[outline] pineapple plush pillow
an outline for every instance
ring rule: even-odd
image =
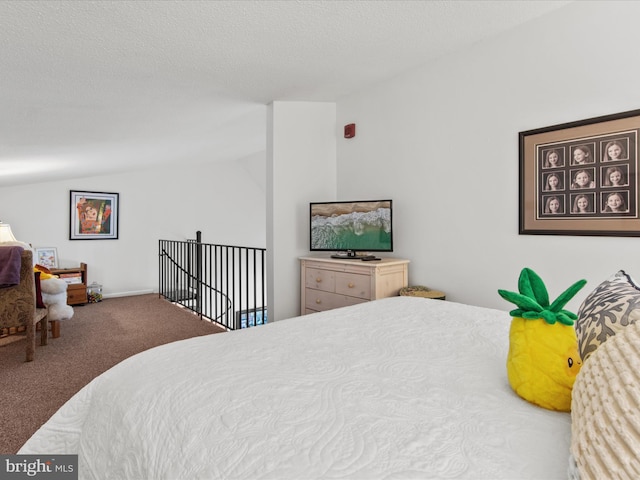
[[[540,277],[532,269],[526,268],[521,271],[518,283],[519,293],[502,290],[497,292],[506,300],[515,304],[518,308],[510,312],[512,318],[509,340],[509,350],[507,360],[507,372],[510,385],[519,396],[530,402],[547,409],[569,412],[571,408],[571,392],[577,374],[582,364],[578,351],[576,332],[573,325],[577,315],[563,308],[585,284],[586,280],[580,280],[567,289],[554,301],[550,302],[546,287]]]
[[[631,277],[621,270],[602,283],[592,292],[586,298],[578,309],[578,318],[576,322],[576,330],[578,341],[579,352],[584,362],[600,345],[620,331],[640,319],[640,289]]]

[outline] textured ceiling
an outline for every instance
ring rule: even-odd
[[[265,151],[265,105],[275,100],[335,101],[339,97],[419,66],[564,6],[570,1],[435,1],[290,1],[174,1],[170,0],[66,1],[24,1],[0,0],[0,186],[123,171],[180,161],[202,162],[241,158]]]

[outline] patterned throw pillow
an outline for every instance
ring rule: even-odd
[[[597,287],[594,291],[590,293],[579,308],[577,313],[578,317],[575,325],[579,350],[583,362],[603,343],[610,337],[614,335],[627,326],[636,322],[640,317],[640,289],[629,275],[621,270]]]

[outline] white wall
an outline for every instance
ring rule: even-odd
[[[298,314],[299,285],[297,256],[308,253],[308,202],[336,199],[394,198],[395,256],[410,258],[410,282],[445,290],[450,300],[505,309],[511,308],[495,293],[498,288],[516,289],[517,274],[525,264],[541,273],[553,296],[581,277],[590,282],[569,306],[575,308],[592,287],[621,267],[640,277],[640,259],[635,253],[640,239],[606,237],[518,236],[518,132],[525,130],[640,108],[638,48],[640,34],[635,24],[640,15],[640,2],[578,1],[511,32],[391,81],[339,100],[334,118],[330,114],[335,105],[300,102],[275,102],[267,115],[270,125],[268,176],[264,157],[193,167],[179,165],[123,175],[114,175],[0,189],[0,220],[11,223],[18,238],[39,246],[55,246],[64,265],[89,264],[89,280],[103,283],[106,296],[157,290],[157,239],[183,239],[202,229],[204,242],[265,246],[273,252],[269,264],[273,292],[268,304],[282,306],[273,319]],[[68,241],[69,189],[117,192],[121,195],[120,240]],[[357,137],[342,139],[342,125],[357,123]]]
[[[337,124],[357,123],[357,137],[338,140],[338,196],[343,199],[387,197],[394,198],[395,256],[410,258],[410,282],[444,290],[450,300],[508,310],[511,306],[496,294],[498,287],[517,291],[517,277],[522,267],[529,266],[541,274],[554,298],[577,279],[586,278],[589,283],[568,306],[575,311],[588,292],[620,267],[640,278],[639,238],[518,235],[518,132],[640,108],[640,65],[638,61],[640,2],[577,2],[522,27],[412,73],[345,98],[337,103]]]
[[[268,117],[267,218],[267,258],[269,293],[269,319],[279,320],[300,315],[300,268],[298,257],[309,253],[309,202],[320,199],[336,199],[336,107],[335,103],[309,102],[277,102],[270,104]]]
[[[266,161],[263,153],[246,159],[194,166],[180,165],[124,174],[44,183],[0,189],[0,221],[11,224],[15,237],[36,247],[56,247],[62,266],[77,266],[81,261],[88,264],[88,280],[103,284],[103,293],[108,296],[147,293],[158,289],[158,239],[182,240],[195,237],[196,230],[201,230],[203,242],[258,247],[266,247],[265,229]],[[69,240],[69,202],[71,189],[120,193],[119,240]]]

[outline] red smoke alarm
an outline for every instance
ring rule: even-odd
[[[344,131],[344,138],[351,138],[355,137],[356,129],[356,127],[354,123],[346,125],[345,124]]]

